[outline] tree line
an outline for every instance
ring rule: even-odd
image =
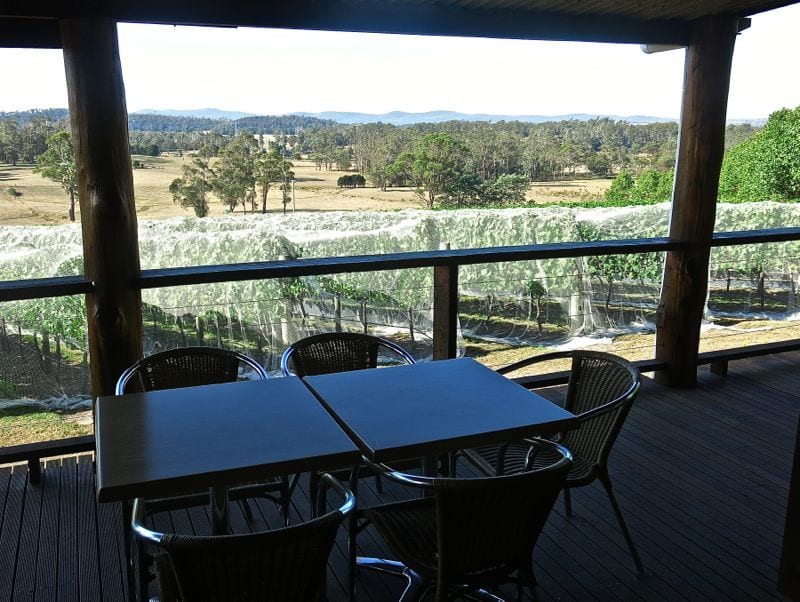
[[[542,123],[453,121],[444,123],[397,126],[382,123],[344,125],[313,118],[245,118],[235,121],[153,115],[131,116],[131,125],[155,128],[161,121],[186,127],[207,127],[213,123],[248,125],[237,136],[214,131],[130,131],[131,154],[157,155],[166,150],[198,154],[170,189],[176,201],[200,215],[208,214],[207,194],[218,196],[232,211],[241,206],[243,210],[257,210],[256,195],[264,212],[269,185],[277,182],[287,199],[292,159],[310,158],[319,169],[354,171],[372,185],[384,190],[393,186],[413,186],[423,207],[432,208],[523,205],[529,183],[586,175],[601,176],[619,174],[605,197],[613,205],[669,200],[677,137],[677,123],[636,124],[605,118]],[[48,139],[67,125],[58,110],[0,115],[0,162],[33,162],[48,150]],[[779,121],[791,129],[792,112],[782,121],[777,113],[762,131],[749,124],[728,126],[726,136],[727,151],[721,181],[721,196],[733,196],[732,190],[749,190],[740,182],[734,186],[731,174],[754,169],[734,168],[736,157],[771,157],[776,175],[784,165],[775,162],[790,151],[769,142],[788,135],[777,126]],[[69,194],[74,208],[74,190],[64,182],[65,175],[55,174],[50,178],[59,181]],[[745,152],[749,148],[761,149],[765,141],[773,145],[767,150]],[[261,127],[279,133],[256,132]],[[267,155],[274,166],[264,166]],[[57,157],[63,148],[53,150]]]

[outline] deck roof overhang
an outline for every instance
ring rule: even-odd
[[[0,47],[61,48],[58,18],[110,18],[118,21],[203,26],[258,27],[403,34],[674,45],[688,45],[692,21],[709,15],[730,14],[743,18],[739,29],[747,26],[746,16],[791,4],[791,0],[714,0],[699,2],[695,0],[627,2],[616,0],[302,0],[291,2],[253,2],[246,0],[115,0],[111,1],[61,0],[7,0],[0,9]]]

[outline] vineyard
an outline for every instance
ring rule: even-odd
[[[298,213],[141,221],[140,246],[143,268],[186,266],[296,258],[374,254],[437,249],[444,244],[459,248],[664,236],[667,228],[668,205],[599,209],[544,208],[495,210]],[[326,330],[364,331],[397,339],[420,358],[431,355],[433,276],[431,268],[227,283],[143,290],[145,353],[181,345],[212,345],[241,349],[275,371],[284,346],[309,333]],[[463,266],[460,273],[460,344],[468,353],[485,354],[487,349],[546,348],[579,340],[583,344],[608,344],[628,333],[651,334],[658,299],[663,255],[653,254]],[[82,296],[5,303],[0,306],[0,339],[4,360],[0,368],[0,396],[9,402],[68,409],[89,401],[84,300]],[[731,328],[743,320],[790,324],[796,308],[796,286],[800,268],[798,243],[718,248],[712,251],[711,288],[707,316],[716,327]],[[80,229],[72,225],[49,227],[5,227],[0,230],[3,246],[0,280],[10,280],[82,273]],[[760,229],[798,222],[798,205],[766,202],[719,206],[717,230]],[[629,353],[642,354],[640,342]]]

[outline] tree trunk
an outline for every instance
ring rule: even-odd
[[[87,279],[94,282],[94,291],[86,296],[88,336],[90,359],[92,396],[113,394],[117,379],[125,369],[142,356],[142,322],[140,290],[134,284],[140,273],[137,220],[135,209],[124,87],[118,47],[116,23],[111,19],[61,19],[60,32],[63,49],[73,143],[78,171],[78,186],[84,254],[84,271]]]
[[[671,386],[692,386],[696,384],[701,321],[707,292],[710,248],[714,228],[719,178],[724,149],[725,117],[734,42],[737,34],[738,18],[733,15],[714,15],[696,20],[693,25],[690,42],[686,51],[682,107],[669,236],[671,240],[686,243],[682,249],[668,252],[665,264],[661,296],[656,316],[656,358],[669,364],[667,370],[656,372],[657,382]]]
[[[74,222],[76,218],[75,211],[75,193],[73,189],[70,189],[69,193],[70,199],[68,214],[69,220],[72,222]]]

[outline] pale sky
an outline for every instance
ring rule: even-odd
[[[382,35],[261,29],[222,29],[120,24],[119,35],[128,110],[214,108],[264,114],[331,111],[369,112],[450,110],[471,113],[556,115],[570,113],[617,115],[649,115],[676,119],[679,113],[684,54],[682,50],[646,55],[636,45],[624,45]],[[800,53],[800,4],[753,16],[752,25],[737,38],[727,118],[765,118],[775,109],[800,106],[800,81],[794,65]],[[0,49],[0,111],[67,106],[61,51]]]

